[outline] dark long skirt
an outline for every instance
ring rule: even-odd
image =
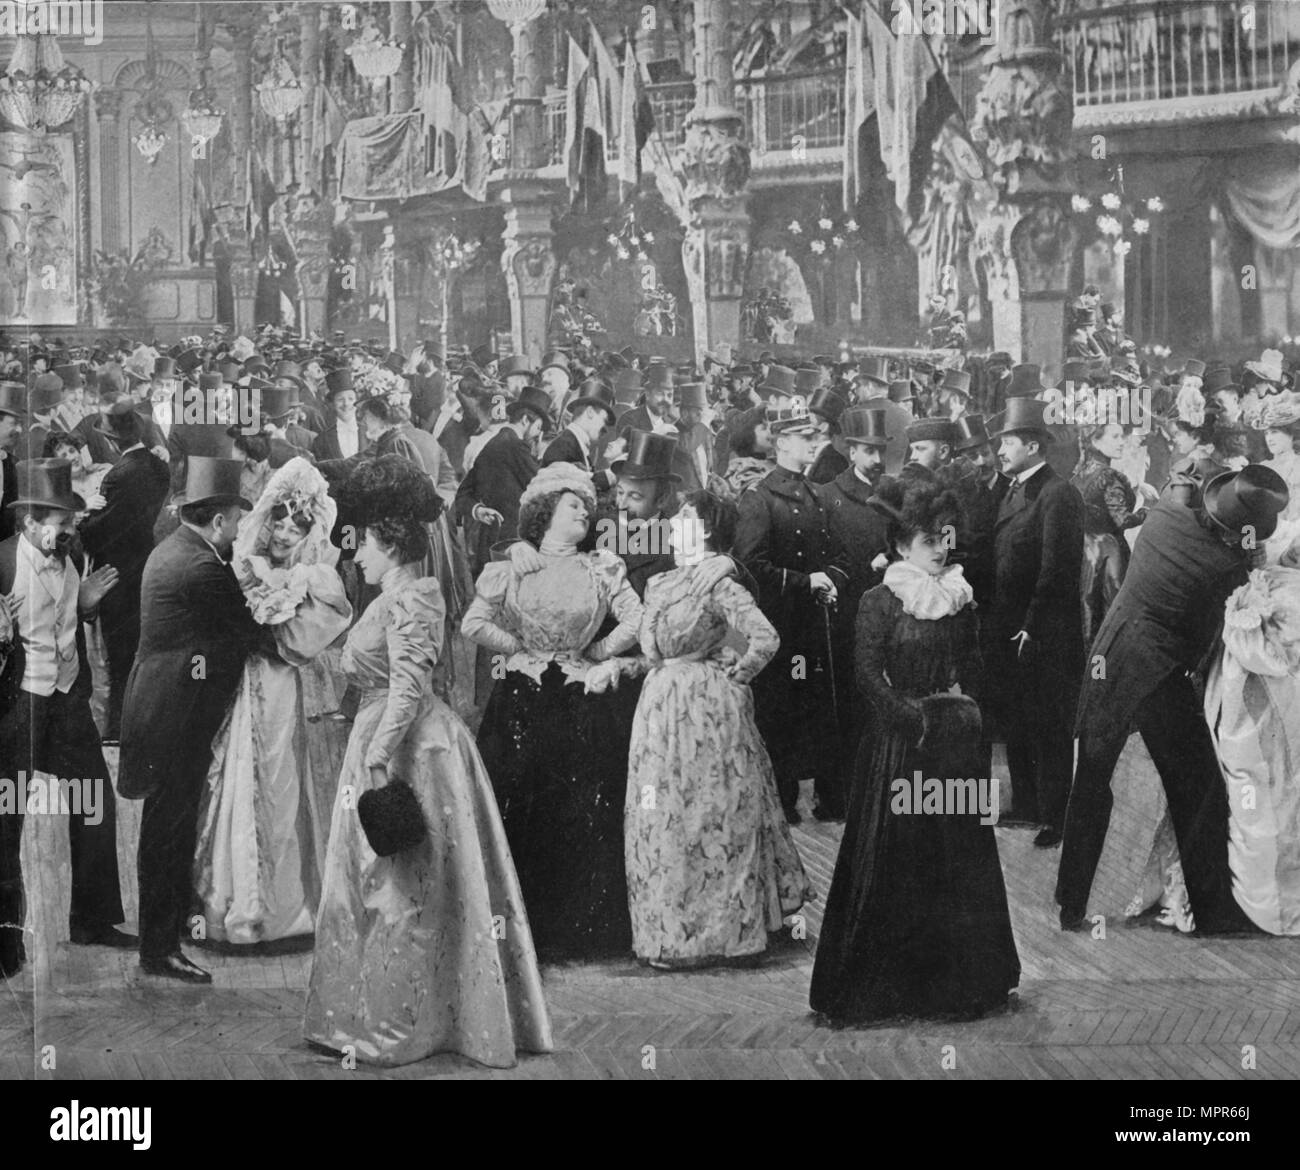
[[[625,681],[617,691],[586,695],[581,682],[567,683],[558,665],[550,665],[539,684],[525,674],[512,672],[494,685],[476,741],[491,778],[522,891],[536,949],[542,959],[592,959],[631,955],[631,932],[624,862],[623,825],[631,728],[640,686]]]
[[[828,898],[813,971],[810,1000],[813,1009],[843,1023],[865,1023],[907,1016],[928,1018],[973,1017],[999,1008],[1018,984],[1020,973],[993,826],[980,824],[979,814],[901,814],[891,811],[891,783],[900,777],[910,781],[916,767],[927,778],[984,777],[988,771],[977,743],[960,760],[924,760],[895,733],[864,737],[859,755],[859,777],[851,792],[844,834]]]

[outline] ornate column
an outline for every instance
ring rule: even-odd
[[[328,335],[327,296],[330,273],[330,249],[332,230],[332,209],[315,194],[306,194],[299,198],[291,219],[287,225],[298,261],[296,271],[301,297],[301,318],[299,326],[304,336],[313,329],[323,337]]]
[[[971,128],[974,141],[986,150],[995,167],[999,199],[975,228],[992,295],[1001,294],[993,303],[994,346],[1042,366],[1048,378],[1059,372],[1063,354],[1065,306],[1070,293],[1076,232],[1069,213],[1069,198],[1075,190],[1070,139],[1074,108],[1069,83],[1062,70],[1063,59],[1051,44],[1047,0],[1015,0],[1001,22],[999,43],[991,59]]]
[[[255,327],[257,271],[251,252],[251,243],[244,225],[244,211],[249,198],[245,163],[253,144],[253,97],[252,52],[256,12],[240,6],[226,6],[225,22],[231,33],[234,76],[234,103],[231,124],[233,171],[229,176],[230,196],[227,207],[218,213],[230,260],[230,278],[235,314],[233,325],[236,332],[251,333]]]
[[[304,98],[299,111],[298,158],[297,172],[302,189],[317,192],[321,161],[312,156],[315,117],[315,90],[319,82],[321,4],[314,2],[301,4],[300,22],[301,34],[301,67],[299,72]]]
[[[101,89],[94,93],[94,102],[100,133],[99,156],[99,172],[103,176],[100,186],[100,239],[102,248],[109,252],[116,252],[122,247],[121,232],[121,217],[120,180],[125,170],[121,156],[121,135],[120,116],[125,93],[119,90]]]
[[[401,63],[391,82],[391,111],[395,113],[410,110],[414,103],[414,55],[411,44],[413,18],[411,0],[395,0],[390,9],[390,34],[392,39],[406,46]]]
[[[730,0],[694,0],[693,43],[696,102],[686,121],[685,139],[677,154],[678,169],[684,174],[688,215],[682,254],[691,297],[697,358],[721,342],[740,344],[740,306],[749,251],[749,221],[745,191],[750,171],[749,150],[743,139],[743,118],[734,105],[734,82],[728,26]]]
[[[502,192],[506,222],[502,260],[510,300],[514,352],[538,362],[546,348],[550,294],[556,267],[556,257],[552,246],[551,207],[546,190],[538,185],[525,182],[513,184]]]

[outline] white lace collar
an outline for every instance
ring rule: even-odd
[[[888,565],[882,581],[902,602],[905,613],[922,620],[934,620],[957,613],[973,600],[973,591],[960,565],[947,566],[940,574],[934,575],[906,561],[898,561]]]

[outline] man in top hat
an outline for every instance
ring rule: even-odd
[[[1102,358],[1107,356],[1106,352],[1096,339],[1097,312],[1096,308],[1083,302],[1081,297],[1070,305],[1069,322],[1070,333],[1067,342],[1066,357],[1083,359]]]
[[[1204,934],[1254,929],[1233,900],[1229,865],[1227,795],[1219,760],[1191,674],[1201,670],[1219,639],[1227,596],[1247,582],[1255,551],[1273,532],[1289,498],[1285,481],[1269,468],[1256,465],[1219,475],[1208,483],[1199,509],[1167,497],[1152,508],[1138,538],[1127,573],[1092,645],[1077,715],[1078,759],[1070,798],[1056,892],[1062,930],[1082,926],[1112,807],[1111,777],[1132,726],[1140,732],[1164,786],[1196,929]]]
[[[272,369],[271,378],[276,389],[292,391],[295,395],[296,416],[291,422],[298,424],[303,432],[318,436],[326,427],[326,413],[322,403],[304,377],[302,368],[295,362],[281,359]],[[290,438],[289,441],[299,446],[311,446]]]
[[[46,439],[54,428],[53,415],[63,399],[63,381],[56,375],[51,373],[39,374],[33,381],[27,400],[27,421],[16,454],[24,460],[40,460],[43,456]]]
[[[678,432],[673,416],[673,397],[677,380],[672,367],[662,364],[654,364],[644,373],[641,405],[621,415],[618,421],[620,437],[627,438],[632,430],[646,430],[654,433],[676,436]]]
[[[951,483],[963,501],[963,518],[956,548],[950,554],[950,562],[962,564],[965,576],[970,582],[978,608],[977,617],[983,614],[992,601],[994,585],[994,535],[999,507],[1010,481],[1001,474],[998,456],[982,415],[967,415],[953,423],[954,439]]]
[[[63,386],[60,403],[53,412],[51,421],[54,429],[70,433],[74,430],[83,417],[82,405],[85,393],[86,381],[79,365],[63,365],[55,368],[52,372],[61,378]]]
[[[714,446],[714,431],[703,421],[709,409],[706,383],[701,382],[687,382],[678,385],[676,392],[676,405],[678,437],[675,467],[681,479],[683,492],[691,492],[708,486],[713,470]]]
[[[806,478],[818,426],[801,402],[767,412],[778,466],[742,496],[734,554],[758,582],[760,606],[781,637],[780,652],[754,681],[756,722],[771,754],[783,806],[792,824],[800,818],[796,810],[799,780],[811,774],[815,779],[818,817],[829,819],[843,816],[842,765],[831,658],[832,612],[848,579],[846,555],[829,531],[825,507]]]
[[[858,364],[853,380],[854,391],[859,405],[871,399],[889,397],[891,383],[888,358],[873,356],[862,359]]]
[[[1122,325],[1122,314],[1113,302],[1101,302],[1100,307],[1100,324],[1095,331],[1093,336],[1097,345],[1105,354],[1109,355],[1117,351],[1120,344],[1125,338]]]
[[[936,414],[951,421],[959,420],[967,411],[970,405],[972,376],[969,371],[952,368],[944,368],[937,390],[937,405]]]
[[[572,384],[572,377],[568,355],[558,349],[545,353],[538,373],[540,384],[551,396],[553,405],[552,412],[557,415],[560,408],[568,397]]]
[[[525,386],[530,385],[536,373],[532,363],[526,355],[511,355],[498,363],[498,376],[504,384],[511,398],[517,398]]]
[[[14,648],[0,674],[0,773],[21,794],[23,781],[43,783],[36,773],[86,787],[69,795],[72,880],[70,925],[73,944],[130,945],[134,940],[114,929],[123,919],[117,864],[115,798],[90,706],[91,680],[80,623],[93,620],[102,600],[117,584],[117,571],[106,565],[83,578],[73,555],[76,513],[84,509],[84,501],[72,491],[71,466],[66,460],[45,459],[19,464],[15,497],[6,502],[19,530],[0,545],[0,590],[15,632]],[[23,814],[31,797],[28,791],[9,807],[0,807],[0,975],[13,975],[21,964],[22,884],[20,853]],[[51,807],[62,807],[56,794]]]
[[[313,440],[312,453],[318,461],[348,459],[358,454],[363,444],[357,412],[358,395],[354,387],[350,370],[342,368],[329,372],[325,385],[325,404],[333,422]]]
[[[983,654],[993,682],[991,698],[1002,717],[1016,817],[1042,825],[1034,844],[1047,848],[1060,842],[1074,756],[1070,726],[1084,657],[1081,602],[1084,508],[1080,494],[1047,463],[1044,453],[1053,440],[1045,422],[1046,404],[1024,396],[1009,399],[998,438],[1002,471],[1011,481],[999,506],[994,535],[994,584],[992,601],[981,628]]]
[[[138,858],[141,966],[145,973],[193,983],[211,983],[211,976],[181,953],[179,942],[191,904],[191,880],[200,796],[211,760],[211,745],[237,688],[246,657],[254,647],[275,654],[273,636],[254,620],[227,559],[238,530],[241,512],[253,505],[239,494],[241,464],[236,460],[189,456],[184,491],[178,499],[180,526],[154,549],[145,566],[141,590],[141,630],[136,662],[128,679],[122,717],[122,748],[119,789],[123,797],[143,800]]]
[[[157,357],[154,363],[148,394],[149,407],[148,415],[153,421],[165,441],[170,439],[172,427],[180,422],[177,398],[183,380],[173,357]]]
[[[9,444],[19,435],[23,422],[26,418],[27,394],[24,385],[14,382],[0,382],[0,541],[7,539],[14,532],[14,516],[7,509],[8,503],[16,498],[17,486],[16,463]]]
[[[935,482],[945,472],[951,460],[956,433],[953,424],[944,418],[921,418],[909,424],[905,432],[908,443],[908,461],[899,473],[901,479]]]
[[[850,465],[830,482],[815,489],[826,513],[828,530],[833,542],[845,551],[847,576],[835,610],[834,645],[839,724],[846,786],[866,714],[854,678],[855,637],[857,609],[863,593],[881,582],[888,554],[887,519],[877,508],[868,504],[884,474],[884,456],[890,441],[887,412],[883,409],[856,405],[845,410],[838,421]]]
[[[297,387],[279,388],[267,380],[255,376],[249,378],[247,389],[256,391],[260,400],[261,432],[270,442],[268,465],[273,470],[280,468],[294,458],[301,457],[314,462],[311,447],[317,436],[294,422],[298,415],[297,399],[298,393]],[[242,431],[238,425],[231,428],[232,437]]]
[[[816,484],[827,484],[849,469],[850,464],[846,452],[845,443],[840,434],[840,419],[848,405],[847,401],[840,393],[828,386],[818,386],[808,400],[808,412],[817,422],[820,433],[820,446],[807,475],[809,482]]]
[[[597,491],[612,487],[615,475],[609,469],[597,470],[596,463],[601,456],[607,464],[612,462],[625,450],[623,440],[615,440],[600,451],[598,444],[603,434],[613,428],[617,416],[613,391],[603,381],[594,378],[583,381],[575,398],[568,404],[570,419],[568,426],[547,447],[541,461],[544,467],[557,462],[572,463],[590,472]]]
[[[104,739],[116,743],[120,738],[121,711],[126,682],[133,665],[140,631],[140,588],[145,565],[154,548],[154,527],[170,486],[170,466],[146,448],[143,421],[125,397],[112,405],[105,418],[107,433],[122,454],[103,480],[100,490],[106,501],[103,508],[86,516],[79,529],[84,550],[100,565],[112,565],[118,572],[118,586],[104,598],[99,613],[109,670],[109,696]]]
[[[756,391],[765,406],[772,409],[782,409],[788,407],[793,399],[798,393],[798,374],[794,369],[778,365],[772,365],[767,371],[766,376],[757,384]]]

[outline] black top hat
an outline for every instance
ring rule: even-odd
[[[267,418],[273,420],[278,420],[288,415],[298,404],[298,389],[284,389],[271,386],[260,388],[261,407],[263,415]]]
[[[526,376],[531,377],[535,372],[531,362],[526,355],[511,355],[499,362],[497,374],[499,378],[504,379],[510,376]]]
[[[769,368],[767,376],[758,388],[758,392],[764,396],[777,395],[790,397],[796,393],[797,377],[796,371],[788,367],[774,365]]]
[[[499,360],[499,356],[496,351],[493,345],[489,343],[480,346],[474,349],[470,355],[475,364],[481,367],[485,367],[494,361]]]
[[[675,385],[675,372],[673,367],[660,363],[651,365],[645,373],[644,378],[644,386],[648,389],[673,389]]]
[[[406,362],[405,356],[395,351],[389,351],[385,356],[382,363],[383,368],[387,369],[389,372],[400,375],[404,373]]]
[[[822,371],[819,367],[800,366],[795,371],[795,392],[807,398],[811,398],[815,391],[822,385],[823,379]]]
[[[154,362],[153,377],[161,379],[175,379],[177,375],[177,364],[175,358],[168,356],[160,356]]]
[[[290,380],[301,389],[306,388],[303,380],[301,367],[295,361],[283,360],[277,362],[271,373],[272,379],[277,380],[282,378]]]
[[[986,428],[984,416],[976,414],[962,416],[953,422],[955,439],[954,450],[959,452],[983,446],[991,441]]]
[[[888,397],[891,402],[900,403],[914,400],[913,386],[911,380],[896,380],[888,384]]]
[[[83,511],[86,506],[85,501],[72,490],[72,465],[68,460],[51,458],[19,462],[17,466],[17,496],[11,501],[5,501],[11,506],[19,506],[53,508],[71,512]]]
[[[200,391],[214,391],[220,389],[224,384],[224,380],[221,372],[207,371],[199,375],[199,379],[198,384]]]
[[[202,366],[204,359],[203,351],[194,347],[183,350],[177,354],[175,359],[177,368],[183,373],[188,374]]]
[[[1204,396],[1208,398],[1217,393],[1226,390],[1240,390],[1240,385],[1233,377],[1231,369],[1225,366],[1219,366],[1207,370],[1203,377],[1202,392]]]
[[[883,448],[892,440],[886,432],[887,420],[887,410],[880,408],[870,408],[863,406],[855,406],[844,411],[839,420],[841,433],[845,441]]]
[[[1067,360],[1064,364],[1062,377],[1063,383],[1072,383],[1076,385],[1090,381],[1092,369],[1090,361],[1082,359]]]
[[[1181,375],[1187,377],[1192,377],[1203,378],[1206,371],[1206,363],[1197,359],[1188,359],[1184,364]]]
[[[629,434],[627,457],[611,465],[618,476],[633,479],[665,479],[680,483],[680,476],[671,471],[677,441],[674,436],[634,429]]]
[[[65,387],[74,388],[85,386],[85,378],[79,366],[75,365],[63,365],[54,368],[53,372],[60,377]]]
[[[50,373],[40,375],[33,380],[28,399],[28,408],[31,413],[43,414],[53,410],[60,403],[65,389],[62,379],[54,374]]]
[[[326,377],[326,398],[331,400],[340,393],[347,391],[355,392],[350,369],[346,368],[341,368],[329,372]]]
[[[244,374],[269,372],[270,368],[264,356],[259,353],[254,353],[244,360],[243,365]]]
[[[610,426],[614,425],[617,415],[616,404],[613,391],[602,379],[590,378],[582,382],[578,388],[577,395],[568,405],[572,417],[576,417],[580,412],[588,407],[594,407],[605,411]]]
[[[869,357],[862,360],[858,366],[858,377],[870,380],[877,383],[883,387],[889,385],[889,360],[884,357]]]
[[[923,441],[936,441],[955,445],[956,437],[954,429],[950,420],[941,418],[925,418],[918,420],[907,426],[905,432],[908,443]]]
[[[1006,390],[1006,395],[1008,399],[1021,396],[1030,398],[1044,390],[1041,379],[1041,366],[1034,364],[1023,363],[1013,367],[1011,381]]]
[[[252,505],[241,493],[240,477],[243,464],[238,460],[191,454],[187,458],[185,491],[174,498],[174,504],[189,505],[201,503],[230,504],[237,503],[246,510],[251,510]]]
[[[522,389],[517,400],[507,403],[506,407],[507,417],[513,422],[520,414],[530,413],[541,420],[548,429],[553,428],[552,410],[552,401],[549,394],[542,388],[535,386],[527,386]]]
[[[808,409],[810,413],[817,414],[833,424],[838,423],[847,407],[848,403],[840,393],[828,386],[820,386],[812,394],[808,402]]]
[[[681,409],[693,409],[702,410],[708,407],[707,386],[702,382],[683,382],[676,387],[675,398],[677,406]]]
[[[1279,515],[1288,505],[1289,493],[1286,483],[1278,473],[1260,464],[1254,464],[1237,471],[1229,471],[1214,478],[1205,485],[1203,499],[1204,511],[1217,523],[1228,531],[1239,532],[1250,527],[1256,540],[1265,540],[1276,531]]]
[[[1045,412],[1048,404],[1033,398],[1023,396],[1008,398],[1006,408],[1001,417],[1001,425],[992,437],[1021,433],[1029,433],[1047,443],[1053,442],[1054,438],[1045,421]]]
[[[20,383],[12,382],[0,383],[0,415],[8,415],[19,418],[25,418],[27,411],[27,388]]]
[[[946,368],[943,373],[943,377],[940,385],[941,389],[969,396],[972,378],[971,374],[967,371],[953,368]]]

